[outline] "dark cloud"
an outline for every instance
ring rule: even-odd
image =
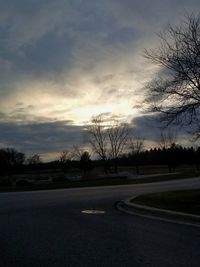
[[[155,141],[158,135],[161,126],[158,119],[158,116],[154,115],[142,115],[144,116],[139,116],[134,118],[131,123],[133,127],[133,130],[135,135],[146,139],[146,140]]]
[[[14,147],[23,151],[29,154],[36,153],[49,153],[58,152],[67,149],[72,149],[73,145],[82,145],[83,143],[82,127],[80,126],[70,125],[69,122],[61,121],[55,122],[37,123],[22,124],[18,124],[13,122],[5,123],[0,122],[0,129],[1,127],[0,136],[0,140],[1,146]]]
[[[124,1],[116,0],[111,0],[113,6],[115,7],[114,10],[115,13],[122,25],[133,25],[133,21],[139,24],[137,28],[144,29],[150,29],[153,27],[157,31],[162,25],[173,21],[177,21],[180,17],[187,12],[191,12],[191,11],[195,12],[199,10],[199,0],[193,0],[189,1],[185,0],[171,0],[165,1],[155,0],[152,2],[148,0],[142,0],[144,1],[136,0],[135,1],[129,0]]]
[[[106,42],[110,43],[109,42],[113,44],[113,43],[117,44],[124,43],[134,42],[136,40],[141,36],[141,32],[139,30],[130,28],[131,27],[126,27],[128,28],[124,28],[116,30],[109,34],[109,36],[105,39],[105,43]]]
[[[185,145],[194,145],[194,141],[190,133],[191,133],[191,129],[188,125],[188,127],[182,127],[179,125],[174,125],[170,127],[166,127],[161,123],[160,116],[159,114],[151,114],[149,115],[146,114],[136,117],[132,120],[131,124],[133,131],[134,136],[137,136],[145,139],[147,145],[150,144],[150,146],[157,146],[160,139],[161,132],[171,132],[175,134],[177,138],[177,143]]]

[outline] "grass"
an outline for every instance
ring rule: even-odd
[[[200,215],[200,189],[196,189],[192,190],[183,190],[166,192],[156,193],[149,194],[136,197],[133,201],[135,203],[149,206],[157,208],[165,209],[170,210],[182,212],[191,214]]]
[[[0,192],[8,192],[23,191],[44,190],[57,189],[86,187],[101,186],[121,185],[136,184],[149,183],[156,182],[172,180],[179,179],[187,178],[191,178],[200,175],[200,173],[195,171],[185,171],[182,173],[177,173],[169,175],[164,175],[162,174],[158,176],[153,177],[155,176],[141,178],[137,178],[133,180],[128,180],[124,178],[117,178],[97,179],[93,179],[77,181],[72,182],[68,181],[62,182],[56,182],[51,184],[20,186],[14,187],[8,186],[1,186],[0,188]]]

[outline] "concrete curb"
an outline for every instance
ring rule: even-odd
[[[191,214],[180,212],[169,210],[157,208],[139,204],[133,203],[130,201],[140,195],[138,195],[128,199],[120,201],[119,202],[115,204],[116,208],[129,214],[137,214],[149,217],[155,217],[162,218],[167,220],[182,221],[183,223],[187,222],[192,223],[196,223],[200,224],[200,216],[198,215]]]

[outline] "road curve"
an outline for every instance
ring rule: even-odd
[[[127,266],[173,266],[177,267],[190,266],[199,266],[200,260],[200,228],[146,218],[138,216],[130,216],[114,209],[113,205],[115,201],[129,197],[133,194],[169,190],[176,188],[195,188],[200,187],[200,178],[195,179],[174,181],[159,183],[139,185],[114,186],[106,187],[74,189],[12,193],[0,193],[0,266],[4,267],[11,266],[71,266],[110,266],[120,267]],[[101,214],[81,214],[81,210],[96,209],[106,211]]]

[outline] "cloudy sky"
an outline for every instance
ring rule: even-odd
[[[57,152],[68,149],[75,144],[82,145],[83,139],[82,126],[90,120],[91,116],[107,112],[118,115],[126,121],[132,122],[145,138],[146,125],[144,117],[136,107],[142,102],[144,94],[144,84],[154,76],[157,69],[144,59],[143,54],[144,48],[151,48],[156,46],[158,41],[156,34],[169,24],[179,23],[186,12],[195,12],[199,10],[200,4],[199,0],[153,0],[100,0],[0,0],[0,147],[14,147],[28,154],[39,153],[46,159],[56,157]],[[150,138],[150,134],[146,138]]]

